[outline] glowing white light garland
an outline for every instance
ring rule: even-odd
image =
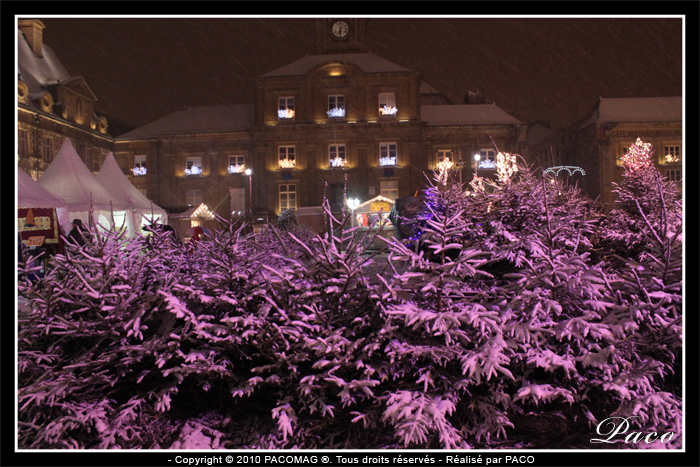
[[[135,167],[131,170],[133,170],[134,175],[146,175],[147,171],[148,170],[144,167]]]
[[[279,168],[290,169],[296,168],[295,167],[295,159],[283,159],[279,161]]]
[[[334,108],[330,110],[327,113],[329,117],[345,117],[345,109],[343,108]]]
[[[446,185],[449,171],[454,165],[449,159],[445,159],[437,164],[438,166],[439,172],[437,177],[439,182]]]
[[[197,175],[202,173],[202,171],[201,167],[196,166],[192,166],[191,169],[185,169],[185,173],[188,175]]]
[[[497,167],[495,162],[488,159],[484,159],[486,160],[480,161],[479,166],[480,169],[496,169]]]
[[[394,106],[386,106],[386,105],[379,109],[381,115],[395,115],[397,112],[397,108]]]
[[[245,164],[238,164],[234,165],[230,165],[228,168],[228,172],[231,174],[236,173],[240,173],[244,172],[245,168]]]
[[[571,177],[574,173],[578,171],[582,175],[586,175],[584,170],[580,167],[574,166],[554,166],[556,167],[551,167],[545,170],[544,173],[547,174],[548,172],[553,174],[556,178],[562,170],[566,170]]]
[[[470,183],[470,185],[476,193],[476,191],[481,191],[483,192],[485,188],[484,185],[484,179],[481,177],[477,177],[475,176],[473,180]]]
[[[291,109],[282,109],[278,110],[278,115],[279,119],[293,119],[295,115],[295,111]]]
[[[346,165],[346,160],[342,158],[338,157],[335,158],[331,159],[330,158],[330,163],[331,167],[345,167]]]
[[[508,153],[500,153],[500,151],[497,155],[497,160],[496,164],[497,168],[497,176],[501,182],[507,182],[518,170],[517,166],[516,155],[512,155]]]
[[[680,162],[680,158],[677,156],[670,154],[666,154],[665,158],[665,162],[668,163],[675,163]]]
[[[639,137],[636,142],[630,145],[628,152],[622,156],[621,160],[624,166],[630,170],[637,170],[647,168],[652,165],[651,156],[653,151],[651,143],[643,143]]]
[[[397,157],[395,156],[389,156],[387,157],[380,157],[380,166],[395,166],[397,162]]]

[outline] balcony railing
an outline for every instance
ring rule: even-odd
[[[345,117],[345,109],[343,108],[332,108],[334,109],[330,109],[327,113],[329,117],[334,118],[341,118]]]
[[[330,166],[333,168],[342,168],[346,167],[347,162],[344,158],[336,157],[332,159],[330,159]]]
[[[146,175],[147,171],[148,170],[144,167],[139,167],[137,166],[132,169],[134,175],[137,176]]]
[[[396,166],[397,162],[397,157],[395,156],[389,156],[387,157],[380,157],[380,166]]]
[[[396,115],[398,109],[394,106],[385,106],[379,108],[380,115],[385,115],[392,116]]]
[[[185,169],[185,174],[189,176],[190,175],[199,175],[203,172],[202,171],[201,167],[195,166],[193,166],[189,169]]]
[[[279,168],[282,169],[294,169],[295,167],[295,159],[281,159],[283,160],[279,160]]]
[[[296,112],[292,109],[282,109],[278,110],[278,118],[281,119],[294,119],[295,113]]]
[[[230,165],[228,166],[228,170],[229,174],[239,173],[243,173],[245,170],[245,164],[237,164],[235,165]]]

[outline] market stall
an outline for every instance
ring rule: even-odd
[[[359,228],[360,232],[369,232],[368,241],[370,247],[382,248],[385,245],[380,241],[373,239],[377,235],[390,239],[396,238],[397,232],[395,227],[389,219],[389,215],[393,207],[394,201],[388,198],[382,196],[378,196],[360,204],[353,210],[352,225]]]

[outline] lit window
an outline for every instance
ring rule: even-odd
[[[682,177],[680,168],[676,170],[670,170],[666,171],[666,177],[671,181],[681,181]]]
[[[45,163],[50,163],[52,159],[53,153],[52,141],[51,137],[45,135],[44,142],[43,159]]]
[[[285,184],[279,186],[279,198],[280,212],[289,209],[296,209],[296,186],[293,184]]]
[[[186,166],[185,173],[188,175],[197,175],[202,173],[202,157],[188,157],[186,161]]]
[[[279,168],[295,168],[295,146],[278,146]]]
[[[245,156],[229,156],[228,161],[228,173],[241,173],[245,171]]]
[[[278,119],[294,119],[295,114],[294,107],[294,97],[278,97]]]
[[[133,171],[134,175],[146,175],[147,170],[146,167],[146,155],[136,155],[134,158],[134,167]]]
[[[665,153],[664,163],[668,164],[677,163],[681,163],[681,158],[680,145],[675,145],[671,146],[665,146],[664,155]]]
[[[28,134],[27,130],[20,129],[18,133],[18,153],[19,157],[24,158],[28,157]]]
[[[626,155],[628,153],[629,149],[629,144],[627,147],[623,147],[619,153],[618,152],[618,157],[616,161],[617,166],[623,167],[622,157]]]
[[[330,167],[346,167],[346,149],[344,144],[339,145],[330,145],[329,149]]]
[[[327,113],[329,117],[345,117],[345,106],[344,95],[328,95],[328,111]]]
[[[481,149],[479,152],[480,155],[479,166],[480,169],[496,169],[496,151],[492,149]]]
[[[380,181],[380,195],[384,197],[395,201],[398,197],[398,181]]]
[[[380,143],[380,166],[393,166],[397,165],[397,143]]]
[[[444,150],[438,150],[437,153],[437,163],[438,165],[443,162],[446,161],[454,163],[453,162],[453,154],[452,150],[446,149],[442,149]]]
[[[383,93],[379,93],[379,99],[378,97],[379,105],[379,115],[395,115],[397,111],[395,99],[395,93],[391,92],[387,92]]]
[[[187,205],[190,206],[198,206],[203,203],[202,202],[202,191],[200,190],[187,190]]]

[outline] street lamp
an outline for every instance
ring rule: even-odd
[[[355,225],[355,221],[354,210],[358,207],[360,203],[358,199],[356,198],[351,198],[347,200],[347,204],[348,206],[351,210],[351,226],[354,227]]]
[[[476,162],[475,167],[475,178],[478,178],[478,168],[479,162],[481,157],[479,153],[478,153],[474,155],[474,158]]]
[[[252,217],[253,202],[252,193],[252,171],[249,167],[245,170],[245,174],[249,176],[249,198],[250,204],[249,208],[251,213],[251,219]]]

